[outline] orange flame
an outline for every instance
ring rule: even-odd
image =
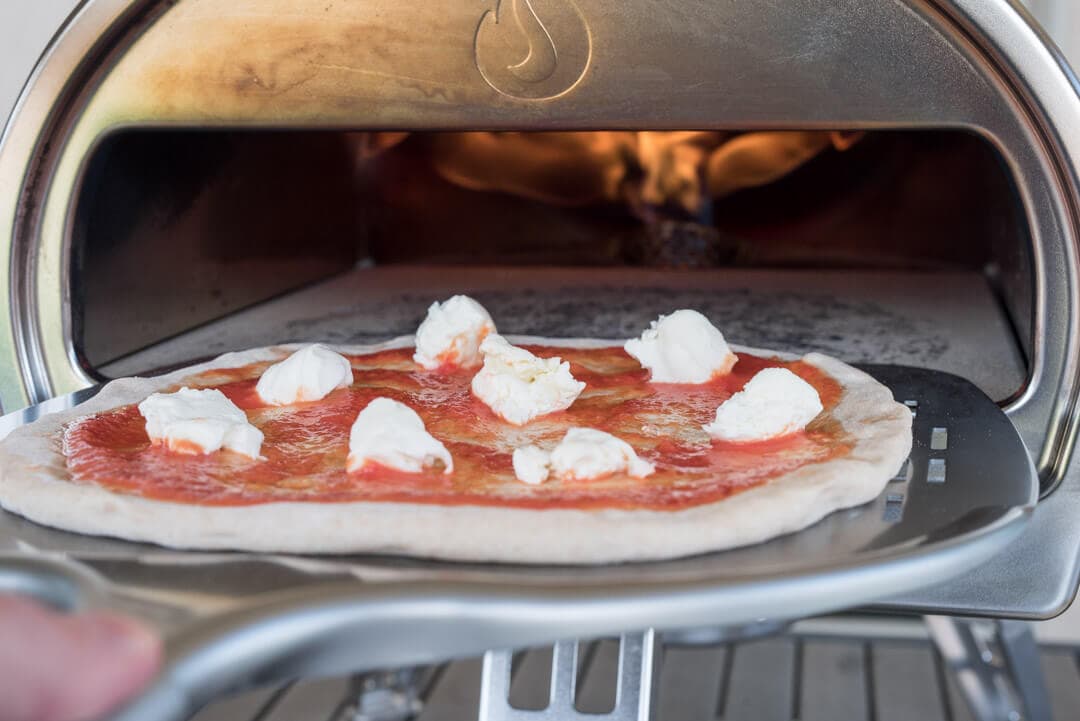
[[[677,207],[696,215],[707,198],[719,198],[745,188],[761,186],[777,181],[830,147],[843,151],[858,141],[862,134],[818,131],[765,131],[736,134],[716,131],[596,131],[592,132],[476,132],[435,134],[429,137],[431,162],[438,173],[449,182],[477,191],[502,192],[559,205],[577,206],[601,203],[625,203],[633,207]],[[355,142],[358,155],[365,160],[391,148],[406,139],[407,133],[359,133]]]

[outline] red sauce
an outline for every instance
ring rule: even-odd
[[[573,375],[588,385],[571,409],[542,417],[521,428],[501,421],[468,391],[474,371],[425,371],[411,361],[412,348],[351,357],[355,383],[318,401],[286,407],[264,407],[253,388],[267,363],[201,374],[190,385],[218,388],[243,409],[265,435],[260,462],[226,451],[205,455],[180,454],[150,442],[135,404],[86,418],[67,428],[68,467],[74,480],[148,498],[203,505],[243,505],[282,501],[331,502],[400,502],[533,508],[677,510],[719,500],[802,466],[846,455],[851,447],[828,412],[839,402],[842,387],[813,365],[741,354],[731,374],[702,385],[649,384],[647,372],[620,348],[584,349],[529,347],[537,356],[559,356],[571,362]],[[804,431],[767,442],[735,444],[711,441],[700,427],[713,419],[716,407],[764,367],[787,367],[817,388],[826,412]],[[378,395],[408,403],[423,418],[430,433],[445,443],[454,458],[455,472],[445,475],[435,470],[413,475],[374,465],[351,474],[345,472],[349,430],[359,411]],[[629,442],[641,456],[655,463],[658,471],[644,480],[618,475],[590,481],[552,481],[534,487],[515,480],[510,457],[514,448],[530,442],[552,447],[572,425],[605,430]]]

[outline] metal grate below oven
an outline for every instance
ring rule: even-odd
[[[711,646],[664,646],[661,653],[656,711],[656,721],[907,721],[974,721],[959,690],[933,645],[918,633],[873,637],[823,633],[811,627],[752,642]],[[254,692],[212,705],[196,716],[194,721],[293,721],[300,720],[354,721],[357,715],[344,713],[356,691],[347,678],[304,682],[274,690]],[[475,721],[479,714],[482,660],[466,659],[425,671],[422,687],[423,707],[416,721]],[[618,643],[613,638],[583,644],[579,654],[576,711],[596,714],[609,712],[614,704]],[[1070,721],[1080,708],[1080,659],[1076,648],[1041,647],[1041,664],[1055,720]],[[552,652],[550,647],[515,654],[509,701],[518,709],[537,710],[547,706]]]

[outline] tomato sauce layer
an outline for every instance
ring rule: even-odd
[[[319,502],[396,502],[550,509],[633,509],[678,510],[717,501],[799,468],[848,454],[851,445],[831,415],[843,392],[838,383],[811,364],[741,354],[731,374],[702,385],[648,383],[648,372],[620,348],[582,349],[530,346],[530,350],[541,357],[559,356],[571,363],[573,375],[588,385],[570,409],[536,419],[522,428],[503,422],[469,392],[473,371],[426,372],[411,360],[413,348],[350,357],[354,372],[353,384],[318,401],[283,407],[265,406],[255,392],[255,383],[268,363],[202,373],[186,385],[218,388],[236,403],[265,435],[260,461],[226,451],[201,456],[176,453],[150,442],[137,406],[130,405],[82,419],[67,428],[67,465],[75,482],[95,484],[117,493],[198,505],[244,505],[288,501]],[[764,442],[735,444],[711,440],[701,427],[712,420],[718,405],[743,387],[754,374],[766,367],[787,367],[817,388],[826,411],[802,432]],[[452,475],[433,470],[412,474],[376,466],[349,474],[345,470],[350,428],[361,408],[380,395],[409,404],[423,419],[429,432],[448,447],[455,465]],[[640,456],[656,464],[656,473],[642,480],[620,474],[589,481],[550,481],[534,487],[517,481],[512,468],[512,450],[527,443],[552,448],[572,426],[606,430],[631,444]]]

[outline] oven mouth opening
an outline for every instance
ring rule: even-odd
[[[999,402],[1021,393],[1028,379],[1034,290],[1029,229],[1009,170],[988,141],[959,130],[832,130],[488,132],[366,132],[125,129],[104,138],[86,164],[70,229],[71,349],[89,375],[107,377],[148,372],[232,349],[290,341],[371,342],[413,331],[427,304],[453,292],[471,292],[490,305],[504,333],[612,337],[636,334],[645,320],[686,304],[706,311],[733,342],[794,351],[821,350],[854,362],[894,362],[935,367],[969,377]]]

